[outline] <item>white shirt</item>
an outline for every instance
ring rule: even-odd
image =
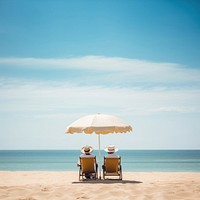
[[[81,159],[83,157],[90,157],[94,158],[95,156],[91,154],[82,154],[80,155]]]
[[[108,154],[104,157],[107,158],[118,158],[120,157],[115,154],[113,152],[112,154]]]

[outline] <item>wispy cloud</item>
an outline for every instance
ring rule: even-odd
[[[0,79],[0,93],[1,101],[0,108],[1,112],[32,112],[36,116],[58,116],[63,117],[65,113],[75,114],[100,112],[105,113],[114,113],[126,116],[143,115],[148,115],[160,113],[200,113],[200,107],[199,103],[200,95],[200,70],[186,68],[180,65],[171,63],[155,63],[146,61],[123,58],[96,56],[81,57],[61,59],[14,58],[0,58],[0,66],[11,68],[17,67],[23,73],[23,68],[33,69],[66,70],[66,73],[74,68],[85,71],[81,75],[73,74],[68,75],[68,78],[49,79],[41,78],[41,80],[30,79],[26,77],[10,77],[5,74]],[[93,70],[93,74],[88,72]]]
[[[150,115],[158,113],[200,113],[200,107],[199,103],[200,95],[200,90],[182,89],[183,90],[150,89],[147,90],[134,88],[114,88],[89,86],[75,86],[65,83],[58,85],[49,84],[46,82],[43,83],[31,82],[24,83],[23,85],[9,85],[1,87],[1,103],[0,108],[1,112],[33,112],[37,116],[44,116],[48,115],[52,117],[54,114],[57,118],[58,115],[64,116],[66,114],[76,113],[80,116],[80,113],[92,113],[96,112],[121,114],[125,116],[146,115]]]
[[[119,57],[92,56],[82,56],[84,57],[79,57],[61,58],[63,59],[55,58],[0,58],[0,64],[6,64],[16,66],[21,66],[30,67],[49,68],[47,69],[54,68],[61,68],[68,69],[73,68],[82,69],[97,70],[118,71],[135,71],[138,73],[150,72],[150,73],[158,71],[159,72],[164,70],[169,71],[176,68],[181,67],[181,65],[174,63],[159,63],[142,60],[135,59],[131,59]]]
[[[124,58],[116,57],[94,56],[85,56],[83,57],[74,57],[62,59],[52,58],[44,58],[46,59],[38,58],[0,58],[0,66],[15,67],[19,67],[27,69],[39,69],[62,70],[66,70],[66,72],[72,70],[82,70],[82,79],[86,82],[93,84],[108,83],[112,83],[119,85],[136,85],[139,83],[145,83],[149,85],[157,83],[164,84],[188,84],[186,83],[195,84],[200,84],[200,70],[196,69],[191,69],[176,63],[160,63],[142,60]],[[73,81],[74,78],[76,82],[83,83],[74,76],[70,76],[70,81]],[[121,84],[116,84],[119,82]]]

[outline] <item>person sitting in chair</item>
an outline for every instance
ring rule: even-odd
[[[87,157],[91,158],[95,158],[95,156],[91,154],[93,152],[93,148],[91,146],[85,145],[87,146],[82,147],[82,149],[80,150],[82,154],[78,157],[81,158],[83,158]],[[88,179],[92,178],[92,175],[90,174],[85,174],[85,177]],[[80,161],[80,159],[78,159],[78,161],[77,166],[80,167],[81,166]]]
[[[114,145],[110,145],[108,146],[104,149],[108,154],[104,156],[104,162],[102,166],[103,172],[103,179],[105,179],[105,176],[119,176],[119,179],[122,180],[122,172],[121,161],[121,157],[114,153],[118,151],[118,147],[117,149]]]
[[[118,158],[119,156],[114,153],[118,151],[118,147],[117,149],[114,145],[109,145],[103,150],[106,151],[108,153],[105,157],[105,158],[114,157]]]

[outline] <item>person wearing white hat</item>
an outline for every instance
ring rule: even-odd
[[[105,179],[105,176],[119,176],[119,179],[122,180],[122,174],[121,161],[121,157],[115,154],[118,150],[114,145],[109,145],[104,149],[107,153],[108,154],[104,156],[104,161],[102,166],[103,172],[103,179]]]
[[[91,146],[85,145],[87,146],[82,147],[82,149],[80,150],[82,154],[78,157],[82,158],[86,157],[95,158],[95,156],[91,154],[93,152],[93,148]],[[78,159],[78,161],[77,166],[80,167],[80,159]],[[86,176],[87,179],[91,178],[91,175],[89,174],[87,175]]]
[[[118,151],[118,147],[117,149],[114,145],[109,145],[103,150],[106,151],[108,153],[105,157],[105,158],[109,157],[107,158],[112,157],[118,157],[116,158],[120,157],[114,153]]]
[[[93,151],[93,148],[91,146],[85,145],[87,146],[82,147],[82,149],[80,150],[82,154],[78,157],[93,157],[91,158],[96,157],[90,153],[94,152]],[[78,160],[77,166],[80,166],[80,160]]]

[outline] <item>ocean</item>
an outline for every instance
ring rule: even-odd
[[[122,167],[123,171],[136,172],[200,172],[200,150],[121,150],[116,153],[121,156],[122,160]],[[0,170],[17,171],[74,171],[78,171],[76,164],[81,151],[77,150],[0,150]],[[101,162],[105,153],[105,152],[101,150]],[[98,161],[98,151],[94,151],[93,154],[97,156]]]

